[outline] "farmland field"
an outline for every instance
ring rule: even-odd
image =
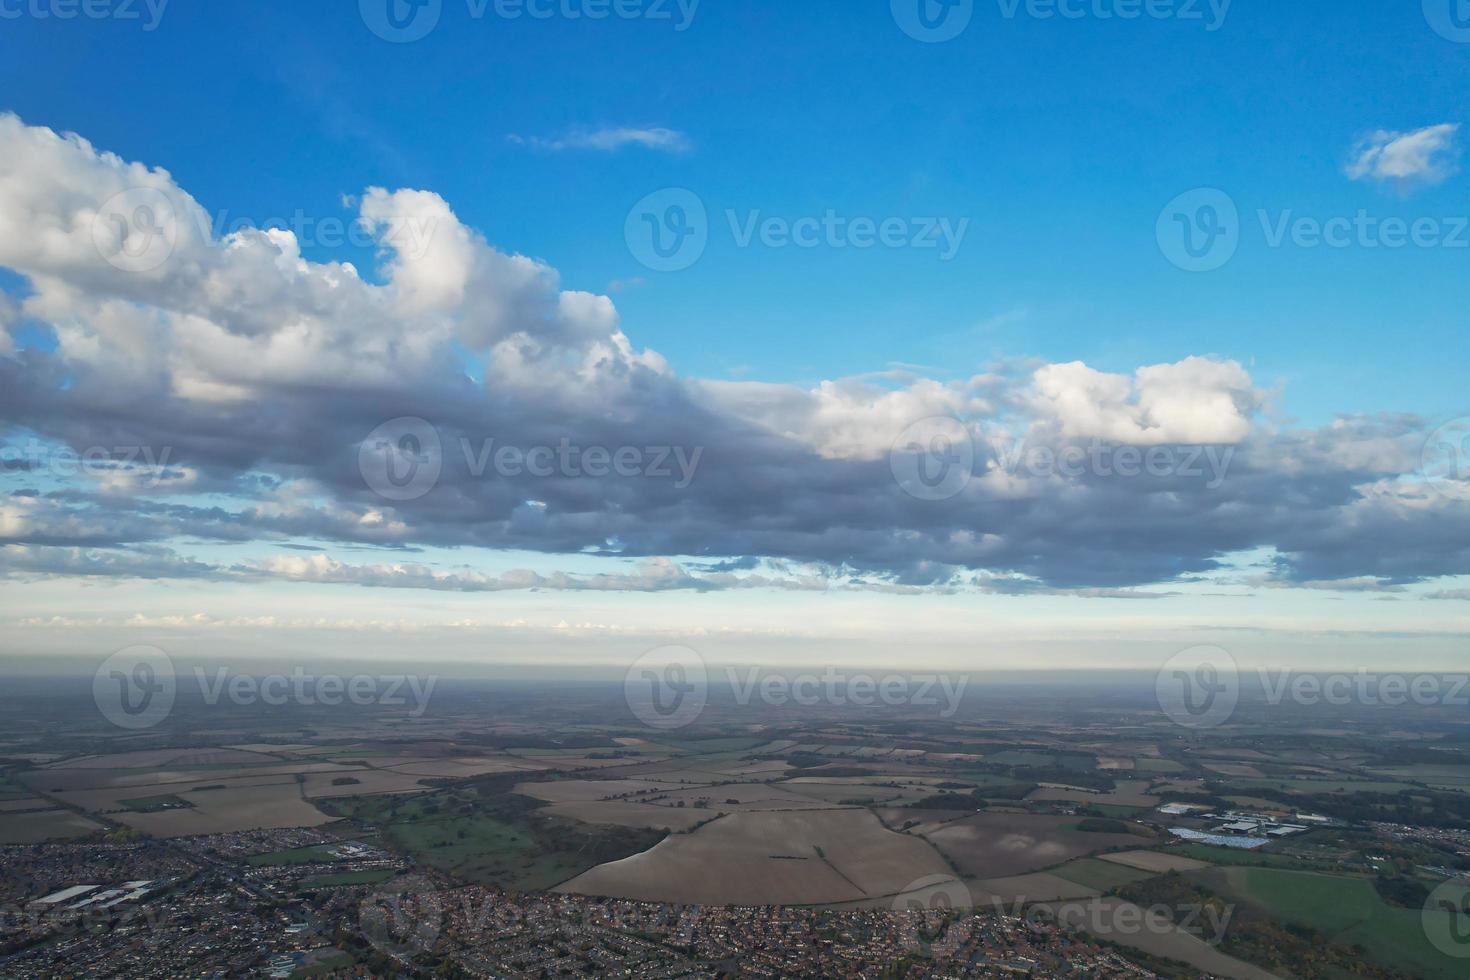
[[[922,839],[890,832],[868,810],[842,810],[738,813],[721,818],[688,835],[671,836],[648,852],[592,869],[558,889],[570,893],[694,904],[831,904],[899,894],[925,876],[947,874],[949,870],[942,858]]]
[[[1199,870],[1209,867],[1209,863],[1174,853],[1151,851],[1132,851],[1103,855],[1101,859],[1108,862],[1153,873],[1165,873],[1171,871],[1186,871]]]
[[[1052,874],[1102,892],[1106,892],[1149,877],[1153,872],[1093,858],[1083,858],[1068,863],[1052,870]]]
[[[1040,870],[1101,851],[1136,846],[1140,839],[1130,834],[1107,834],[1089,833],[1077,830],[1077,818],[1026,814],[980,813],[948,823],[926,832],[923,837],[932,843],[966,875],[978,878],[1003,877]]]
[[[81,837],[102,829],[102,825],[69,811],[61,810],[42,810],[29,812],[0,814],[0,844],[27,844]]]
[[[1419,976],[1436,980],[1462,980],[1466,974],[1464,960],[1455,960],[1438,951],[1426,937],[1420,910],[1391,907],[1380,898],[1369,879],[1275,869],[1235,868],[1200,873],[1209,888],[1256,906],[1278,919],[1307,926],[1329,937],[1334,944],[1361,946],[1381,963],[1411,965]]]

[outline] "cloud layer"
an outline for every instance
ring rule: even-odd
[[[1345,418],[1321,430],[1282,429],[1265,420],[1267,397],[1240,364],[1204,355],[1115,375],[1079,363],[1010,365],[951,380],[900,372],[800,386],[681,378],[657,352],[636,348],[608,297],[565,289],[547,263],[493,247],[432,191],[368,189],[357,200],[358,222],[381,246],[379,269],[308,261],[291,231],[246,229],[216,240],[204,209],[165,172],[100,152],[84,141],[0,115],[0,264],[24,278],[18,301],[0,301],[0,414],[9,440],[106,451],[107,462],[60,477],[46,459],[11,469],[0,512],[0,564],[11,574],[274,577],[305,581],[465,590],[811,587],[810,574],[863,587],[1117,590],[1217,571],[1234,553],[1267,548],[1285,583],[1378,579],[1389,585],[1470,572],[1470,519],[1462,502],[1414,478],[1427,426],[1416,417]],[[648,559],[632,577],[452,574],[403,563],[349,565],[325,556],[289,557],[240,569],[203,564],[173,552],[181,541],[503,549]],[[385,492],[363,469],[364,444],[409,481],[433,472],[422,493]],[[1372,173],[1407,174],[1421,158],[1392,133],[1370,155]],[[20,347],[11,332],[23,323],[52,332],[56,345]],[[973,476],[930,494],[924,476],[953,465]],[[126,447],[147,447],[154,465],[118,458]],[[427,428],[382,428],[398,418],[422,419]],[[679,455],[698,466],[680,480]],[[774,574],[783,561],[804,571]]]

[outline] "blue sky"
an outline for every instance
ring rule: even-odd
[[[1438,657],[1465,600],[1390,612],[1399,597],[1456,592],[1470,568],[1470,554],[1414,550],[1437,536],[1351,504],[1413,471],[1383,456],[1415,457],[1428,429],[1470,411],[1462,375],[1467,347],[1470,173],[1461,172],[1470,46],[1441,36],[1419,4],[1189,4],[1201,17],[1101,17],[1129,0],[1088,0],[1077,18],[1006,15],[1007,0],[976,0],[968,28],[943,44],[908,37],[886,1],[699,2],[688,22],[670,0],[671,19],[475,18],[465,0],[444,0],[438,27],[414,43],[390,43],[371,31],[357,4],[170,0],[152,30],[136,19],[57,19],[56,0],[0,0],[0,111],[164,171],[207,212],[257,227],[294,214],[352,222],[369,187],[429,190],[500,253],[529,256],[560,275],[560,289],[609,295],[632,349],[656,351],[682,382],[628,412],[688,416],[712,404],[799,441],[812,459],[880,463],[838,422],[815,437],[778,407],[829,382],[904,368],[872,384],[855,429],[878,428],[882,393],[932,381],[954,395],[945,412],[1030,411],[1034,369],[1080,361],[1110,377],[1202,357],[1249,373],[1182,368],[1169,384],[1232,394],[1182,411],[1172,428],[1211,443],[1237,421],[1263,434],[1250,471],[1274,476],[1240,493],[1238,518],[1207,497],[1199,542],[1147,524],[1148,502],[1133,530],[1104,531],[1080,516],[1073,532],[1091,542],[1069,570],[1056,542],[1006,541],[1004,558],[904,553],[856,537],[930,530],[933,514],[850,516],[851,545],[830,528],[788,552],[761,539],[773,529],[744,514],[711,528],[708,552],[657,522],[609,536],[625,559],[788,561],[894,588],[951,586],[934,563],[963,576],[1022,576],[1045,595],[875,595],[871,636],[890,636],[915,608],[950,607],[947,651],[994,610],[1027,637],[1037,621],[1069,621],[1065,635],[1127,637],[1141,630],[1275,628],[1310,620],[1316,641],[1339,619],[1388,636],[1419,623]],[[222,620],[300,593],[274,579],[243,586],[229,576],[301,546],[343,561],[379,551],[441,570],[492,575],[523,567],[594,576],[613,559],[591,557],[584,524],[539,537],[524,531],[525,508],[492,535],[465,499],[463,543],[428,515],[396,539],[329,530],[331,507],[370,507],[327,473],[242,436],[229,451],[201,448],[194,491],[149,499],[196,508],[200,522],[177,536],[113,529],[73,542],[36,531],[7,538],[10,548],[103,547],[136,561],[205,561],[214,571],[69,578],[27,550],[28,595],[10,611],[67,607],[69,590],[84,584],[103,618],[133,607],[162,621],[183,605]],[[566,621],[675,632],[767,614],[799,634],[812,609],[800,595],[743,587],[739,596],[517,594],[546,629]],[[952,259],[925,248],[740,247],[730,222],[825,216],[964,226]],[[624,238],[630,207],[666,187],[691,190],[707,209],[709,245],[692,267],[666,273],[643,267]],[[1239,250],[1220,269],[1188,273],[1169,261],[1155,228],[1171,199],[1197,188],[1220,188],[1239,210]],[[1325,221],[1357,216],[1430,222],[1456,247],[1272,247],[1269,227],[1286,216]],[[73,442],[80,417],[97,432],[149,431],[98,412],[127,398],[14,409],[9,436]],[[268,506],[317,509],[255,533],[222,533],[204,509],[258,505],[261,474],[302,489]],[[518,622],[506,599],[399,590],[393,608],[436,628],[492,605],[496,623]],[[372,241],[336,246],[297,235],[309,263],[349,261],[386,295],[404,286]],[[51,355],[71,373],[88,355],[51,337],[56,300],[42,297],[13,324],[14,345]],[[25,301],[47,274],[92,289],[90,274],[0,253],[0,292]],[[332,569],[305,593],[346,610],[383,601]],[[495,390],[494,357],[463,331],[450,344],[473,385]],[[252,420],[278,440],[297,430],[261,421],[302,393],[260,383]],[[1364,155],[1419,139],[1431,147],[1405,177]],[[443,378],[387,399],[382,417],[418,414],[424,397],[454,387]],[[141,297],[136,282],[96,293],[178,313],[177,293]],[[1153,619],[1107,589],[1170,592]],[[357,390],[292,417],[309,422],[356,403]],[[987,527],[1006,492],[950,530]],[[1001,397],[976,378],[990,371],[1022,378]],[[779,384],[781,395],[750,386],[708,394],[705,381]],[[846,500],[827,500],[787,515],[845,514]],[[185,372],[167,393],[201,392],[201,372]],[[634,506],[620,497],[600,511],[611,528]],[[613,424],[612,398],[574,417]],[[1333,522],[1365,537],[1357,549],[1331,539]],[[161,362],[199,348],[198,338],[155,353]],[[559,503],[580,519],[587,499],[579,489]],[[1399,539],[1405,554],[1380,554],[1376,536]],[[69,485],[41,480],[22,488],[55,495]],[[738,506],[715,492],[706,514]],[[1232,598],[1225,613],[1208,599],[1223,588]],[[750,479],[762,462],[720,472]],[[1322,457],[1293,466],[1308,444]],[[816,469],[800,486],[827,485]]]
[[[1198,185],[1226,188],[1247,211],[1451,217],[1470,212],[1464,176],[1412,197],[1342,177],[1343,162],[1362,133],[1381,128],[1405,131],[1460,118],[1470,77],[1470,49],[1439,37],[1414,5],[1233,4],[1216,32],[1197,21],[1007,20],[997,3],[979,3],[968,31],[948,44],[918,44],[899,31],[885,3],[702,3],[685,32],[670,22],[472,19],[463,0],[448,0],[439,28],[417,44],[387,44],[366,30],[353,4],[208,4],[173,1],[152,33],[131,22],[22,20],[7,24],[0,78],[8,107],[31,123],[78,131],[99,145],[166,168],[206,206],[258,219],[294,213],[340,214],[339,198],[373,184],[433,188],[494,242],[549,261],[570,287],[597,290],[640,275],[647,281],[617,297],[637,337],[689,373],[803,381],[881,369],[891,361],[968,367],[999,355],[1082,360],[1108,370],[1209,351],[1251,363],[1260,380],[1289,382],[1285,410],[1313,421],[1343,410],[1453,413],[1464,332],[1464,252],[1267,249],[1256,234],[1230,266],[1211,276],[1184,275],[1159,257],[1152,220],[1174,194]],[[622,218],[633,201],[665,185],[693,188],[719,213],[955,216],[973,222],[960,256],[944,264],[928,252],[736,249],[724,235],[693,270],[649,275],[621,247]],[[664,126],[688,134],[691,151],[542,152],[507,142],[508,134],[554,138],[571,129],[618,125]]]

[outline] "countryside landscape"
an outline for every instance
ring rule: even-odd
[[[715,689],[697,720],[663,732],[642,722],[622,686],[440,682],[430,710],[416,716],[382,705],[326,709],[177,704],[158,728],[122,735],[56,680],[7,698],[0,828],[10,905],[4,962],[6,976],[35,976],[127,955],[112,930],[138,928],[163,977],[256,958],[302,976],[543,976],[585,973],[615,954],[639,975],[820,975],[830,969],[801,951],[879,915],[896,933],[853,954],[864,971],[892,976],[999,975],[1026,959],[1042,975],[1080,976],[1113,958],[1145,977],[1461,977],[1465,894],[1470,891],[1470,743],[1461,713],[1434,709],[1284,709],[1244,699],[1230,722],[1204,731],[1182,727],[1129,678],[1106,681],[1103,700],[1036,681],[970,679],[953,718],[937,719],[933,708],[748,706]],[[661,931],[633,955],[616,944],[645,934],[611,925],[522,963],[502,943],[531,924],[474,920],[496,903],[550,904],[571,923],[626,908],[704,917],[767,939],[713,951],[680,931]],[[264,925],[260,948],[212,947],[191,959],[188,929],[142,915],[154,903],[227,889]],[[87,913],[88,862],[172,866],[143,896]],[[793,910],[814,917],[803,931],[769,932]],[[990,929],[1025,934],[1024,950],[981,938]],[[450,929],[451,912],[471,916],[470,927]]]

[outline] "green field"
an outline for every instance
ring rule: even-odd
[[[1222,777],[1221,781],[1226,783],[1234,790],[1270,789],[1311,795],[1326,794],[1379,793],[1393,794],[1418,788],[1408,783],[1400,782],[1321,779],[1271,779]]]
[[[558,821],[537,812],[542,805],[523,796],[489,791],[478,793],[437,793],[411,797],[361,797],[328,801],[330,810],[381,826],[384,840],[398,850],[410,853],[420,862],[477,883],[528,890],[547,890],[599,864],[643,851],[665,836],[660,832]]]
[[[1152,877],[1153,873],[1091,858],[1082,858],[1052,869],[1051,873],[1068,880],[1106,893],[1123,886]]]
[[[245,858],[246,863],[255,866],[285,866],[305,864],[334,862],[341,859],[331,853],[331,845],[321,844],[281,851],[262,853]]]
[[[192,808],[193,804],[175,795],[158,795],[141,798],[120,800],[119,804],[128,810],[141,813],[150,813],[173,809],[185,809]]]
[[[1293,870],[1307,870],[1320,869],[1320,865],[1291,856],[1272,852],[1268,849],[1243,850],[1191,843],[1172,845],[1167,848],[1167,853],[1174,854],[1222,866],[1265,867]]]
[[[1221,893],[1256,906],[1279,919],[1311,928],[1329,937],[1334,944],[1363,947],[1375,962],[1426,980],[1463,980],[1468,973],[1466,961],[1453,959],[1436,949],[1425,934],[1420,910],[1400,908],[1385,904],[1368,879],[1316,873],[1254,868],[1234,868],[1202,873],[1203,878]]]
[[[389,880],[399,873],[391,868],[315,876],[303,879],[299,884],[300,888],[323,887],[334,887],[367,884],[376,884]]]

